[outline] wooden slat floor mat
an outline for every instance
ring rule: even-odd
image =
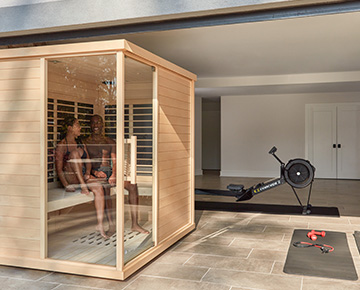
[[[49,258],[56,259],[106,265],[115,266],[116,264],[116,246],[117,238],[116,233],[107,240],[104,240],[99,233],[92,230],[90,230],[88,234],[59,235],[53,234],[49,239]],[[151,229],[151,222],[148,222],[142,226],[151,232],[148,234],[142,234],[137,232],[133,232],[129,230],[124,230],[124,239],[125,253],[124,260],[126,262],[153,245]]]

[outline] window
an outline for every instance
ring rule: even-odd
[[[152,143],[153,137],[152,104],[125,104],[124,115],[124,127],[125,139],[129,139],[132,135],[137,137],[137,176],[152,176],[152,150],[153,152]],[[116,139],[116,105],[105,105],[105,135],[113,139]]]

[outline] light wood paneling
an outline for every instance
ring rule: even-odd
[[[40,224],[39,219],[33,219],[21,217],[12,217],[2,216],[1,221],[0,227],[4,227],[4,226],[12,228],[31,229],[35,229],[39,230],[40,228]],[[11,236],[10,236],[7,238],[11,238]],[[1,246],[1,242],[0,244]]]
[[[89,100],[95,103],[95,99],[98,95],[98,92],[96,91],[96,87],[93,87],[93,89],[88,88],[84,87],[76,87],[76,89],[74,89],[75,84],[68,83],[66,84],[59,83],[49,82],[49,91],[48,89],[49,94],[49,98],[66,100],[73,101],[76,99],[76,101],[85,101],[89,102]]]
[[[180,84],[186,87],[189,87],[190,85],[189,80],[185,78],[179,77],[179,75],[166,70],[160,70],[159,73],[159,79],[160,79],[164,78],[173,82],[176,83]]]
[[[11,122],[0,122],[0,132],[12,132],[16,133],[23,132],[31,133],[35,132],[39,132],[39,122],[15,122],[17,123]]]
[[[48,76],[48,97],[57,100],[56,99],[94,104],[94,114],[104,115],[104,99],[111,103],[115,97],[115,89],[113,92],[108,90],[107,86],[102,83],[105,80],[113,79],[115,68],[114,63],[110,62],[106,65],[102,65],[96,55],[83,58],[57,58],[61,63],[55,64],[49,61]],[[109,60],[114,58],[114,56],[109,55]],[[88,66],[90,62],[92,66]]]
[[[11,174],[0,174],[0,185],[14,185],[33,186],[39,186],[39,175],[29,175],[17,174],[19,175]],[[21,173],[20,170],[19,173]]]
[[[190,189],[191,172],[190,151],[191,130],[190,123],[190,81],[172,72],[161,69],[159,71],[159,125],[158,148],[158,169],[159,191],[159,226],[158,230],[159,236],[159,242],[175,232],[180,228],[191,222],[190,205],[192,191]]]
[[[143,95],[147,95],[150,100],[152,96],[152,82],[150,81],[146,82],[133,81],[130,83],[125,83],[125,92],[137,91],[141,91],[146,93]],[[126,100],[128,98],[127,94],[126,96]],[[149,79],[151,80],[151,78]]]
[[[164,202],[169,196],[174,194],[178,194],[186,189],[190,187],[190,180],[187,180],[182,182],[166,188],[164,189],[163,190],[160,200],[161,198],[163,201]]]
[[[166,125],[170,123],[173,125],[189,126],[190,123],[188,118],[187,118],[180,116],[174,116],[167,114],[166,117],[163,118],[159,120],[159,124],[164,124]]]
[[[0,133],[0,142],[13,143],[39,143],[40,137],[40,133],[17,133],[10,132],[6,133]]]
[[[124,229],[125,225],[124,214],[125,210],[123,190],[120,190],[117,186],[117,191],[121,194],[117,196],[116,203],[116,225],[117,239],[123,241],[124,239]],[[116,112],[118,116],[122,115],[124,111],[125,91],[124,86],[116,86]],[[117,77],[121,84],[125,84],[125,55],[122,53],[117,53]],[[118,271],[123,271],[124,267],[124,243],[118,243],[116,250],[116,259],[117,263],[116,267]],[[123,184],[124,180],[124,162],[122,162],[120,158],[117,158],[116,163],[117,170],[116,175],[116,179],[118,183]],[[116,118],[116,132],[117,136],[124,136],[124,131],[123,118]],[[124,142],[117,142],[116,147],[117,156],[123,156],[124,148]]]
[[[17,185],[19,184],[11,185],[6,185],[0,184],[0,196],[8,196],[11,192],[11,196],[15,196],[32,197],[38,197],[39,195],[39,187],[29,186],[28,184],[24,185]]]
[[[181,144],[177,143],[169,144],[170,145],[166,148],[161,148],[162,152],[177,152],[179,150],[190,150],[190,142],[185,142]]]
[[[24,79],[14,80],[10,79],[12,80],[0,80],[0,86],[2,89],[3,90],[16,90],[23,89],[21,90],[30,89],[39,89],[39,79]]]
[[[15,100],[17,101],[0,101],[0,110],[1,112],[16,111],[37,111],[39,108],[40,102],[37,100],[21,101]]]
[[[0,185],[16,185],[31,186],[35,186],[39,187],[40,181],[39,175],[26,175],[18,174],[20,175],[8,174],[0,174]],[[10,196],[11,192],[9,192]]]
[[[162,95],[161,96],[160,94],[159,99],[162,103],[162,104],[167,106],[181,109],[187,111],[189,111],[189,102],[186,102],[186,101],[169,98]]]
[[[181,191],[180,191],[176,194],[174,194],[167,197],[167,198],[162,201],[161,206],[161,213],[160,218],[165,215],[170,214],[174,206],[179,207],[186,206],[184,205],[189,205],[189,201],[190,197],[188,195],[182,196],[184,197],[179,198],[179,194],[181,194]],[[184,188],[181,190],[186,192],[190,189],[188,188]]]
[[[161,170],[165,170],[185,165],[189,165],[190,167],[190,160],[186,158],[187,159],[181,159],[169,160],[165,160],[161,162]]]
[[[185,93],[183,93],[171,90],[171,88],[164,87],[160,85],[159,88],[159,97],[165,96],[166,97],[175,100],[183,101],[184,102],[187,98]]]
[[[39,79],[40,76],[39,72],[39,68],[35,67],[35,68],[30,67],[28,68],[15,68],[1,69],[0,67],[0,80],[7,80],[26,79]]]
[[[38,205],[40,199],[36,198],[37,203],[36,207],[32,208],[28,207],[26,203],[23,207],[17,206],[0,205],[0,212],[1,212],[3,216],[15,217],[19,217],[37,219],[40,217],[40,209]],[[2,230],[0,228],[0,234],[4,235],[6,236]],[[23,234],[25,235],[21,237],[27,237],[27,235]],[[21,231],[26,231],[23,229],[21,229]],[[20,197],[24,199],[26,198],[22,197]]]
[[[4,237],[0,237],[0,244],[2,248],[15,249],[20,249],[25,250],[36,251],[39,247],[39,240],[25,239],[11,237],[11,238]]]
[[[13,164],[2,164],[0,167],[0,174],[12,174],[16,175],[20,173],[23,175],[31,175],[38,174],[40,169],[40,165],[39,164],[35,165]]]
[[[159,133],[164,134],[174,134],[178,133],[183,134],[188,134],[189,130],[190,130],[190,126],[183,125],[185,126],[179,125],[177,126],[175,132],[175,128],[172,126],[164,124],[160,124],[159,129]],[[190,145],[190,142],[189,143]]]
[[[187,133],[183,133],[185,128],[177,127],[173,129],[175,129],[176,133],[163,133],[162,136],[161,140],[158,141],[167,143],[178,142],[178,140],[182,143],[186,143],[190,142],[191,139],[191,135]]]
[[[190,140],[190,134],[186,133],[167,134],[166,134],[164,133],[159,135],[159,143],[168,143],[185,142],[189,142]]]
[[[16,90],[4,90],[1,87],[0,92],[0,100],[5,101],[10,101],[19,100],[17,101],[26,100],[38,100],[39,98],[40,90],[38,89],[34,89],[28,90],[19,88]]]
[[[0,112],[0,122],[24,122],[29,121],[31,122],[40,120],[39,111],[40,110],[35,110],[33,111],[23,111],[20,113],[16,111],[9,111],[3,112],[5,111]]]
[[[187,120],[189,123],[190,111],[177,108],[170,106],[166,106],[164,105],[160,107],[162,111],[166,111],[165,115],[168,116],[180,117],[180,116],[185,119],[189,119]],[[184,122],[184,125],[188,124]]]
[[[189,153],[184,150],[182,151],[178,151],[177,154],[174,154],[174,152],[159,152],[159,160],[160,162],[162,161],[173,160],[188,159],[189,157]],[[161,144],[165,144],[167,143],[163,143]]]
[[[132,44],[122,40],[100,42],[59,45],[6,50],[0,51],[0,255],[2,263],[23,266],[110,278],[123,279],[131,274],[194,228],[190,202],[192,197],[191,156],[191,125],[193,81],[196,76]],[[160,217],[158,227],[154,231],[157,237],[156,246],[129,263],[123,268],[122,262],[124,250],[120,243],[117,248],[117,269],[110,267],[44,259],[44,236],[45,231],[43,225],[45,211],[40,212],[40,201],[44,204],[44,195],[39,184],[45,182],[44,166],[40,164],[44,147],[44,127],[44,115],[40,118],[47,97],[79,102],[94,103],[94,112],[102,115],[104,108],[100,102],[96,103],[100,93],[98,81],[102,82],[103,74],[98,78],[92,69],[92,63],[84,64],[84,69],[71,81],[66,81],[64,76],[54,71],[49,76],[49,82],[45,85],[44,79],[45,73],[43,59],[40,67],[39,56],[57,60],[64,56],[84,56],[88,54],[112,54],[126,49],[128,55],[134,56],[155,67],[159,73],[154,91],[159,103],[154,119],[160,126],[158,144],[153,145],[156,150],[154,162],[159,183],[159,203],[157,207],[160,211],[153,217]],[[151,83],[135,83],[117,88],[118,96],[131,96],[130,103],[144,103],[144,96],[151,102],[152,94]],[[117,72],[124,69],[123,60],[117,63]],[[122,214],[120,198],[118,198],[118,217]],[[122,134],[122,125],[118,119],[118,134]],[[122,221],[118,219],[118,232],[122,232]],[[118,98],[118,112],[121,108],[122,98]],[[79,88],[76,92],[71,88],[75,85]],[[55,63],[48,61],[49,66]]]
[[[185,165],[187,166],[172,168],[162,172],[161,176],[159,179],[159,180],[163,180],[176,178],[181,176],[184,175],[188,174],[188,165]]]
[[[40,157],[40,128],[39,124],[40,116],[40,65],[39,60],[0,62],[0,255],[10,256],[14,255],[35,258],[39,257],[40,249],[39,241],[40,227],[40,165],[39,161]]]
[[[96,90],[103,80],[104,79],[99,76],[97,82],[90,82],[92,83],[87,82],[82,79],[80,79],[78,75],[76,73],[67,75],[65,74],[58,74],[49,68],[49,74],[48,78],[49,86],[49,90],[60,91],[65,88],[67,87],[69,88],[69,92],[73,91],[77,91],[79,90],[85,94],[86,96],[86,91],[90,89],[91,90]]]
[[[0,62],[0,70],[14,69],[33,68],[40,68],[40,63],[39,59],[35,59],[31,60],[18,60],[6,61]]]
[[[30,144],[23,143],[25,144],[17,143],[0,143],[0,152],[7,154],[8,153],[12,153],[16,154],[20,152],[23,153],[29,153],[31,154],[36,153],[40,153],[40,149],[39,144],[34,144],[36,143]]]
[[[39,207],[39,197],[34,197],[14,196],[10,196],[0,195],[0,206],[12,206],[16,205],[17,207],[36,208],[38,209]],[[2,212],[3,215],[5,216],[6,215]]]
[[[170,235],[174,233],[174,231],[175,231],[188,224],[190,219],[189,217],[191,214],[190,210],[186,211],[185,212],[182,208],[178,208],[174,215],[168,215],[166,218],[162,217],[165,221],[161,223],[159,223],[159,232],[163,234],[164,239]],[[185,209],[191,207],[188,204],[186,208],[185,206]],[[168,218],[168,216],[171,216],[171,219]]]
[[[39,230],[37,229],[28,229],[14,228],[4,227],[0,227],[0,237],[8,237],[10,236],[16,239],[21,239],[38,240],[39,234]]]
[[[26,249],[25,250],[23,249],[18,248],[16,249],[12,248],[8,248],[0,247],[0,256],[4,257],[8,257],[12,259],[15,257],[19,257],[26,258],[38,259],[39,257],[39,252],[37,251],[30,251]]]
[[[182,196],[178,198],[177,202],[165,205],[161,205],[159,209],[159,219],[162,220],[166,219],[170,214],[172,218],[172,219],[176,219],[178,217],[182,217],[184,212],[188,211],[190,197],[187,193],[186,196]],[[178,210],[174,213],[173,209],[175,206]],[[164,225],[168,222],[164,222],[163,225]],[[186,219],[184,219],[185,221],[186,223]]]
[[[15,153],[9,154],[0,153],[0,164],[18,164],[25,165],[23,164],[31,165],[35,165],[39,166],[39,162],[40,154],[31,154]]]
[[[164,198],[163,198],[162,202],[162,206],[163,208],[169,205],[172,205],[172,208],[176,202],[177,203],[179,200],[179,194],[180,194],[185,191],[186,192],[188,192],[190,190],[190,186],[188,187],[184,186],[186,187],[183,187],[177,192],[170,195],[168,195]],[[182,199],[186,199],[188,204],[189,202],[189,196],[184,196],[186,197],[182,197]]]
[[[184,173],[186,174],[176,176],[175,178],[162,179],[162,180],[159,184],[159,189],[165,191],[162,193],[166,193],[166,189],[169,187],[171,187],[183,182],[189,181],[190,179],[190,177],[188,173]],[[161,176],[161,174],[158,175]],[[161,178],[162,177],[158,178],[161,179]],[[164,172],[166,171],[161,171]]]
[[[178,93],[184,94],[184,100],[189,100],[185,96],[189,94],[190,88],[190,82],[189,80],[188,85],[184,85],[168,79],[166,78],[161,78],[160,76],[159,81],[159,94],[162,95],[162,93],[161,89],[163,88],[167,88]]]

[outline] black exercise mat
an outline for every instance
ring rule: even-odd
[[[307,236],[308,230],[302,229],[300,230],[294,230],[293,236],[289,248],[287,257],[283,271],[286,273],[291,274],[329,278],[348,280],[357,280],[358,278],[351,254],[348,245],[345,233],[327,231],[325,237],[318,236],[318,240],[314,241],[310,240]],[[334,252],[324,253],[317,247],[300,248],[293,246],[293,243],[300,241],[313,243],[326,244],[334,247]]]
[[[360,231],[355,231],[354,234],[353,233],[356,243],[359,253],[360,253]]]
[[[236,194],[228,190],[224,190],[206,189],[197,189],[196,187],[195,192],[195,194],[204,195],[212,195],[229,196],[236,196]]]
[[[302,209],[300,206],[290,205],[260,204],[256,204],[237,202],[231,203],[219,202],[199,201],[195,201],[195,209],[198,210],[226,211],[237,212],[257,212],[271,214],[302,215]],[[336,217],[340,217],[339,210],[335,207],[320,207],[314,206],[311,210],[311,215],[331,216]]]

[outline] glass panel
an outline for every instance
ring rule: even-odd
[[[47,165],[48,175],[48,258],[116,266],[116,250],[115,213],[116,197],[114,188],[115,182],[114,176],[111,172],[116,161],[116,142],[105,136],[105,106],[116,106],[116,55],[111,55],[60,58],[48,61],[48,151]],[[110,120],[112,126],[111,137],[115,138],[116,130],[116,113]]]
[[[136,152],[132,161],[131,156],[132,150],[130,144],[125,145],[124,165],[125,169],[125,206],[126,210],[125,215],[125,237],[124,242],[125,254],[124,259],[125,263],[129,261],[141,253],[153,246],[152,223],[152,198],[153,178],[152,170],[153,162],[152,158],[153,146],[153,116],[152,112],[153,94],[153,72],[152,67],[127,57],[125,59],[125,95],[124,128],[125,138],[131,138],[136,137]],[[134,162],[135,166],[131,167]]]

